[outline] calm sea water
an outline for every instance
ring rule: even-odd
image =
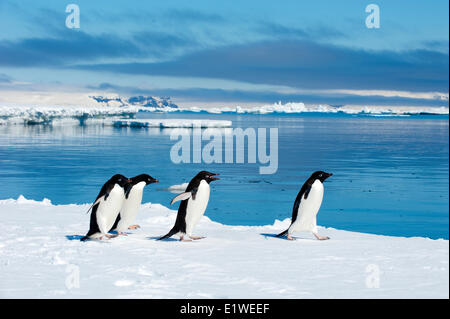
[[[170,150],[176,141],[170,141],[170,130],[117,128],[98,125],[76,126],[0,126],[0,199],[16,198],[20,195],[37,200],[48,198],[55,204],[82,203],[92,202],[104,182],[113,174],[120,173],[130,177],[145,172],[162,181],[145,189],[144,202],[153,202],[168,205],[174,195],[162,189],[187,182],[200,170],[204,169],[221,174],[221,180],[213,183],[211,198],[206,215],[218,222],[235,225],[259,225],[272,224],[274,220],[291,217],[292,205],[301,186],[313,171],[324,170],[335,174],[325,184],[325,196],[318,218],[319,225],[354,231],[399,236],[423,236],[433,238],[449,238],[449,122],[447,116],[378,117],[320,114],[297,115],[179,114],[155,114],[143,113],[138,117],[165,118],[204,118],[233,120],[233,126],[242,128],[277,127],[279,135],[279,168],[275,175],[259,175],[259,164],[173,164],[170,159]]]

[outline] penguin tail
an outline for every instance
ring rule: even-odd
[[[280,237],[285,236],[288,232],[289,229],[286,230],[282,232],[277,235],[276,236],[276,237]]]
[[[79,240],[83,242],[89,239],[89,235],[88,237],[87,235],[83,237]]]
[[[174,228],[172,228],[167,234],[157,239],[158,240],[162,240],[168,238],[169,238],[178,232],[179,231]]]

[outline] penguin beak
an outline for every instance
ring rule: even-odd
[[[209,177],[212,181],[216,180],[220,180],[220,178],[215,177],[219,175],[220,174],[214,174]]]
[[[331,173],[327,173],[326,178],[328,178],[334,175]]]
[[[159,180],[155,179],[154,178],[153,183],[159,183]]]

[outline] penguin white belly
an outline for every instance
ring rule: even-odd
[[[186,209],[186,233],[188,236],[192,236],[192,232],[194,228],[204,214],[207,207],[210,195],[210,185],[205,181],[203,180],[201,181],[194,199],[193,197],[189,198],[188,203]]]
[[[121,210],[120,211],[120,220],[118,224],[116,229],[121,232],[126,231],[130,225],[134,222],[140,206],[142,201],[143,191],[144,187],[146,186],[146,182],[141,182],[135,185],[134,185],[129,194],[128,198],[124,202]]]
[[[298,210],[297,220],[293,223],[289,229],[289,234],[292,234],[293,232],[308,231],[317,232],[317,221],[316,217],[321,205],[323,199],[324,189],[323,184],[317,179],[313,184],[306,200],[303,195],[303,197],[301,201]]]
[[[107,234],[113,225],[121,209],[125,199],[125,196],[123,188],[116,184],[105,201],[103,198],[98,205],[97,212],[96,211],[97,224],[102,234]]]

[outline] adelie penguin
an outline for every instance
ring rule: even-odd
[[[128,229],[135,229],[141,227],[138,225],[133,225],[140,206],[142,201],[143,192],[144,186],[154,183],[158,183],[158,180],[146,174],[142,174],[129,179],[130,181],[125,194],[125,199],[124,203],[116,220],[111,230],[116,230],[119,235],[126,231]]]
[[[291,226],[286,230],[276,236],[279,237],[286,235],[289,240],[296,240],[292,236],[293,233],[303,231],[312,232],[318,240],[327,240],[329,237],[318,235],[316,217],[321,205],[323,199],[324,189],[323,182],[333,174],[320,171],[316,171],[311,176],[303,185],[295,200],[293,208]]]
[[[208,204],[210,193],[210,182],[219,179],[216,174],[205,171],[201,171],[191,180],[187,187],[185,192],[178,195],[171,201],[171,204],[181,200],[177,216],[174,227],[165,235],[158,239],[161,240],[176,235],[180,235],[180,241],[190,241],[183,238],[187,235],[191,239],[201,239],[205,237],[192,236],[192,233],[194,228],[204,213]]]
[[[124,176],[119,174],[116,174],[103,185],[95,201],[88,211],[91,210],[90,223],[90,228],[87,234],[80,241],[84,241],[91,238],[103,239],[103,237],[109,238],[114,237],[108,233],[115,221],[122,207],[125,200],[125,195],[130,185],[130,180]]]

